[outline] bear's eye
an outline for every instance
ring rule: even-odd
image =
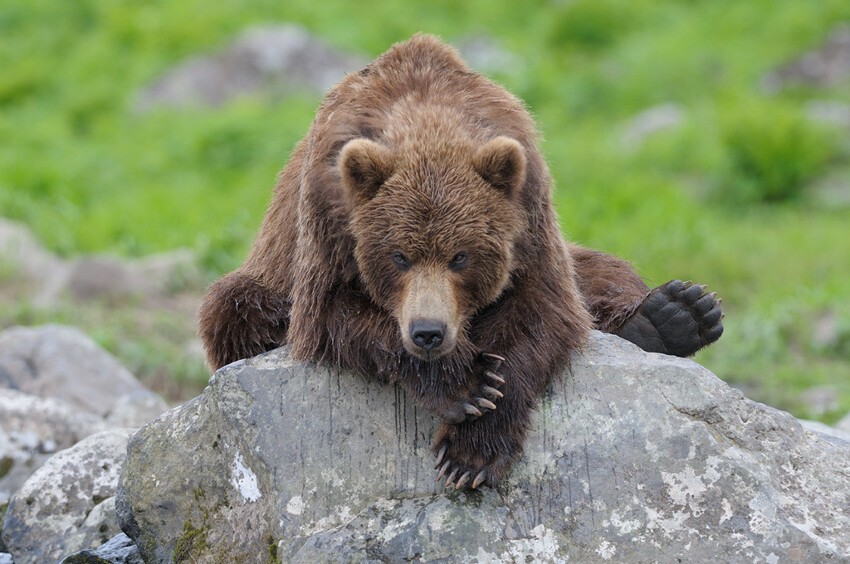
[[[454,256],[450,264],[450,269],[454,271],[458,271],[463,269],[467,267],[468,257],[466,252],[460,252]]]
[[[406,256],[400,252],[396,252],[391,255],[391,258],[395,266],[400,270],[405,271],[409,269],[410,265],[408,260]]]

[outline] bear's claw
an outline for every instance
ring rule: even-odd
[[[521,452],[521,445],[505,437],[493,437],[491,426],[481,427],[482,422],[474,421],[458,425],[444,424],[437,430],[432,451],[436,453],[435,469],[437,469],[436,482],[443,482],[443,487],[457,490],[466,489],[477,489],[484,484],[496,484],[505,476]]]
[[[471,489],[476,489],[486,482],[488,476],[488,472],[486,468],[482,469],[470,468],[462,464],[454,463],[450,460],[446,460],[442,465],[438,464],[439,470],[435,480],[437,482],[441,481],[445,476],[444,488],[452,488],[459,490],[467,486]],[[447,445],[444,445],[441,450],[445,449]]]
[[[692,355],[702,348],[716,341],[723,334],[721,299],[717,298],[716,292],[706,293],[707,286],[695,284],[689,281],[672,280],[652,290],[632,315],[615,333],[620,336],[636,344],[647,352],[659,352],[683,357]]]
[[[474,376],[471,382],[471,388],[466,392],[470,395],[449,402],[445,407],[436,411],[448,423],[457,424],[474,420],[488,413],[497,409],[497,403],[505,394],[497,388],[505,384],[505,379],[497,373],[505,359],[498,355],[491,353],[481,353],[473,369]]]

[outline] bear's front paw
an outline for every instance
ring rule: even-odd
[[[491,353],[480,353],[473,368],[472,386],[462,397],[449,401],[442,408],[438,408],[437,412],[447,423],[456,424],[477,419],[487,413],[497,409],[496,403],[505,395],[498,389],[506,382],[499,371],[505,359],[498,355]]]
[[[480,421],[458,425],[443,424],[436,433],[433,450],[436,454],[435,469],[438,469],[437,482],[445,478],[444,487],[459,490],[465,487],[476,489],[482,484],[495,485],[507,474],[513,463],[519,456],[521,449],[510,437],[493,437],[489,440],[480,435]]]
[[[706,293],[706,286],[674,280],[652,290],[634,313],[617,332],[618,335],[634,343],[649,352],[659,352],[683,357],[692,355],[702,348],[716,341],[723,334],[721,300],[716,298],[716,293]]]

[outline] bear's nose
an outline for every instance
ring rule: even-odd
[[[410,328],[411,337],[414,344],[419,347],[426,350],[433,350],[441,344],[445,336],[446,329],[446,325],[438,321],[430,320],[417,320],[412,322]]]

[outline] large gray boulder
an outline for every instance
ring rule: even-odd
[[[122,528],[137,544],[146,562],[217,562],[226,557],[241,561],[507,561],[747,561],[760,562],[850,560],[850,443],[805,430],[792,416],[749,400],[693,361],[647,353],[616,337],[595,333],[585,353],[573,359],[573,370],[551,386],[534,419],[525,455],[508,480],[494,490],[442,493],[436,484],[429,444],[437,422],[430,414],[417,408],[398,387],[381,385],[354,375],[291,361],[285,348],[218,370],[203,395],[142,428],[131,440],[118,491],[117,507]]]
[[[101,348],[89,337],[75,328],[56,325],[46,325],[37,327],[14,327],[0,333],[0,388],[9,388],[45,398],[54,397],[82,410],[102,416],[107,416],[121,397],[130,394],[147,392],[146,388],[110,354]]]
[[[125,458],[127,442],[134,430],[122,429],[104,431],[90,436],[70,448],[56,454],[32,475],[12,498],[3,522],[2,537],[16,564],[55,562],[72,552],[99,546],[121,532],[118,526],[114,498],[120,469]]]

